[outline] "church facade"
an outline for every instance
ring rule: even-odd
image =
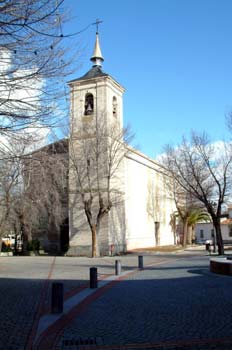
[[[74,255],[89,255],[91,251],[93,235],[89,224],[91,220],[98,219],[99,212],[98,203],[106,201],[109,209],[102,219],[97,235],[99,250],[101,255],[123,252],[138,248],[153,247],[159,245],[171,245],[176,243],[176,234],[172,218],[176,208],[173,200],[165,184],[167,180],[162,172],[162,168],[159,164],[140,152],[125,144],[123,137],[117,133],[117,139],[115,144],[116,130],[123,130],[123,98],[124,88],[113,78],[102,70],[103,59],[100,48],[98,33],[92,58],[92,68],[82,77],[69,82],[71,98],[71,131],[69,145],[70,168],[69,172],[69,249],[67,254]],[[115,156],[113,165],[111,157],[114,149],[112,144],[117,145],[119,156]],[[88,216],[87,206],[91,203],[91,215]],[[93,162],[93,149],[95,155],[93,170],[89,170]],[[98,152],[96,157],[96,148]]]

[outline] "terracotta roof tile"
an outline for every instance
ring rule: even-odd
[[[226,219],[222,221],[221,220],[221,224],[226,225],[232,224],[232,218],[227,218],[229,219]]]

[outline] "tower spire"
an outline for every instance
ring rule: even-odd
[[[92,24],[95,25],[96,25],[96,38],[94,50],[93,54],[90,60],[93,62],[93,67],[97,66],[101,67],[104,60],[103,56],[102,55],[99,42],[98,29],[99,24],[103,22],[98,19],[97,19],[95,23]]]

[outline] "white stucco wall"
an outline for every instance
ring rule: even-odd
[[[160,245],[169,245],[174,243],[174,235],[170,224],[171,214],[174,210],[174,204],[165,191],[162,181],[162,175],[154,168],[158,168],[155,164],[145,156],[135,151],[130,153],[126,158],[125,171],[125,204],[126,226],[126,244],[128,250],[132,249],[148,247],[153,247],[157,245],[155,233],[155,221],[159,222],[160,226]],[[154,200],[153,205],[151,205],[151,199],[152,195]]]
[[[98,240],[104,254],[114,245],[117,251],[128,250],[137,248],[152,247],[156,245],[168,245],[174,243],[174,234],[170,225],[171,215],[175,209],[173,200],[169,196],[165,188],[162,174],[157,163],[142,154],[132,149],[117,170],[115,178],[110,181],[115,191],[114,205],[101,228],[101,235]],[[97,122],[100,127],[105,123],[110,130],[118,125],[123,127],[123,102],[122,97],[124,89],[115,81],[108,76],[74,82],[70,83],[71,89],[71,127],[74,136],[72,145],[75,150],[76,158],[80,157],[81,142],[94,134],[89,133],[81,134],[79,130],[94,130]],[[70,211],[70,247],[77,251],[90,249],[91,243],[91,234],[83,210],[83,206],[77,195],[78,191],[77,185],[73,179],[74,175],[70,169],[69,181],[70,199],[69,207]],[[94,110],[92,115],[84,115],[85,99],[86,93],[92,93],[94,102]],[[113,98],[117,99],[117,114],[113,114]],[[157,222],[159,226],[159,237],[157,237]],[[109,155],[105,153],[106,161]]]
[[[198,223],[196,226],[195,230],[196,236],[196,242],[201,242],[207,240],[212,240],[212,231],[213,229],[215,233],[215,231],[212,223]],[[221,224],[222,239],[225,240],[232,240],[232,237],[229,236],[229,229],[228,225],[224,224]],[[201,231],[203,231],[203,238],[201,235]]]

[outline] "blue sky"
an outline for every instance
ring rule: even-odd
[[[207,131],[211,136],[213,141],[228,137],[225,122],[225,114],[232,110],[232,29],[231,22],[232,0],[119,0],[115,1],[105,0],[65,0],[65,5],[70,8],[71,19],[63,26],[64,34],[78,31],[99,18],[104,21],[100,27],[100,40],[102,52],[105,59],[103,70],[111,75],[126,88],[124,99],[124,123],[131,125],[136,135],[135,143],[141,151],[152,157],[162,152],[162,147],[168,143],[179,143],[183,134],[188,135],[190,130]],[[77,70],[72,78],[81,76],[92,67],[89,59],[92,54],[95,37],[95,26],[90,26],[87,30],[78,36],[78,45],[81,53],[76,66]]]

